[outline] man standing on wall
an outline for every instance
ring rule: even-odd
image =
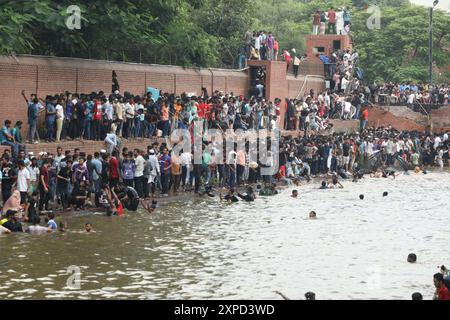
[[[364,132],[363,131],[366,127],[368,123],[369,115],[368,108],[366,107],[365,106],[361,114],[360,123],[360,132]]]
[[[28,135],[28,139],[30,144],[34,143],[35,144],[39,142],[34,138],[37,136],[37,128],[38,114],[40,109],[43,108],[42,104],[40,103],[38,98],[37,95],[33,94],[31,96],[31,101],[28,100],[25,95],[25,90],[21,90],[23,91],[21,93],[25,100],[28,105],[28,110],[27,112],[29,128]]]
[[[330,34],[335,34],[336,32],[336,12],[335,12],[333,7],[332,6],[328,12],[328,28],[327,33]]]
[[[314,15],[313,20],[313,35],[317,35],[319,34],[319,30],[321,22],[320,23],[321,17],[321,15],[319,10],[317,10]]]

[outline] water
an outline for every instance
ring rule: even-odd
[[[161,207],[154,217],[143,211],[117,218],[90,215],[66,218],[72,232],[33,236],[27,234],[0,236],[0,299],[279,299],[274,290],[280,291],[292,299],[303,299],[305,291],[314,291],[319,299],[410,299],[412,292],[421,291],[425,299],[430,299],[434,291],[432,279],[438,265],[450,263],[448,247],[450,236],[448,204],[450,173],[432,173],[427,175],[398,176],[397,180],[369,179],[357,184],[346,182],[343,190],[317,190],[315,184],[300,188],[300,199],[290,199],[290,188],[275,197],[258,199],[254,204],[240,203],[232,205],[218,203],[218,199],[207,198]],[[67,287],[69,266],[79,266],[81,283],[80,288]],[[91,222],[96,232],[92,234],[80,232],[87,221]],[[405,260],[411,251],[417,254],[419,263],[409,264]],[[318,215],[318,220],[308,220],[308,212],[314,209]],[[389,191],[389,197],[382,198],[383,191]],[[365,194],[365,200],[359,200],[359,194]]]

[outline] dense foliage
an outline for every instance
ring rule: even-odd
[[[427,81],[428,43],[428,12],[426,8],[411,5],[407,0],[313,0],[98,0],[79,0],[75,2],[81,9],[81,29],[70,30],[65,24],[70,15],[65,9],[74,3],[70,0],[0,0],[0,54],[24,53],[138,62],[210,67],[236,67],[239,50],[244,43],[245,31],[260,30],[272,31],[278,39],[282,48],[305,50],[304,35],[311,33],[312,14],[317,9],[326,10],[330,7],[346,6],[352,8],[353,24],[352,28],[356,47],[360,52],[362,65],[369,80],[418,81]],[[450,17],[437,10],[434,17],[434,41],[435,79],[442,81],[449,81],[448,65],[450,60]],[[370,14],[366,11],[367,6],[374,3],[381,7],[381,28],[372,30],[367,29],[366,22]]]

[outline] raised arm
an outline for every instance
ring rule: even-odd
[[[22,89],[21,94],[25,100],[28,105],[29,101],[26,97],[25,92],[25,90],[23,90]]]

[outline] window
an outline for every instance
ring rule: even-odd
[[[339,40],[334,40],[333,43],[333,49],[336,50],[340,50],[341,48],[341,41]]]
[[[315,47],[314,50],[316,53],[323,53],[325,52],[325,48],[323,47]]]

